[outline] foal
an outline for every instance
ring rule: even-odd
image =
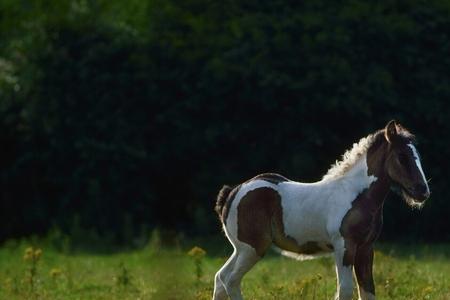
[[[231,299],[242,299],[240,284],[242,278],[264,255],[272,243],[286,251],[309,255],[325,252],[334,252],[338,282],[336,299],[342,300],[351,299],[353,284],[352,274],[354,269],[358,285],[359,299],[376,299],[372,273],[373,255],[373,244],[381,231],[382,223],[382,210],[385,197],[393,184],[400,186],[405,201],[412,206],[421,207],[430,194],[429,188],[422,169],[419,156],[413,142],[413,135],[394,121],[390,121],[385,128],[362,139],[344,154],[342,161],[336,163],[318,183],[303,183],[292,181],[280,175],[270,173],[262,174],[232,188],[224,185],[217,197],[216,210],[223,225],[223,230],[234,248],[233,254],[215,276],[214,300]]]

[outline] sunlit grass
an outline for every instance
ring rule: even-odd
[[[222,249],[210,244],[202,245],[200,241],[189,241],[186,246],[166,248],[161,247],[160,243],[153,241],[146,247],[137,251],[121,252],[114,254],[65,254],[43,246],[38,260],[29,260],[30,245],[26,242],[0,247],[0,299],[211,299],[214,274],[226,260],[229,248]],[[378,299],[450,299],[450,245],[419,246],[379,245],[375,258],[375,277]],[[335,281],[334,264],[331,257],[323,257],[316,260],[299,262],[270,253],[250,271],[243,281],[242,287],[245,299],[332,299],[335,291]],[[33,286],[30,285],[30,271],[33,267]],[[194,244],[202,247],[190,250]]]

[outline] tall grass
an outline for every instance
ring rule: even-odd
[[[10,242],[0,247],[0,299],[210,299],[213,291],[213,279],[215,273],[225,261],[232,250],[220,239],[199,239],[181,240],[169,247],[164,246],[158,233],[154,232],[145,247],[131,251],[121,251],[109,254],[69,251],[54,247],[45,241],[29,240]],[[446,300],[450,299],[450,245],[403,245],[381,244],[376,248],[374,272],[378,299],[427,299]],[[242,288],[245,299],[333,299],[336,283],[332,257],[323,257],[316,260],[301,262],[295,261],[270,253],[252,269],[243,280]],[[39,247],[41,251],[37,260],[24,259],[24,255],[31,254],[30,246],[34,255]],[[32,289],[29,282],[31,272],[33,277]]]

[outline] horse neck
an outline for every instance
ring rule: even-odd
[[[363,199],[365,206],[367,210],[375,212],[380,210],[383,206],[386,197],[390,189],[390,181],[387,175],[379,178],[364,192]]]
[[[366,207],[371,210],[376,211],[383,207],[384,201],[390,189],[391,181],[387,173],[385,166],[388,148],[388,143],[383,139],[376,140],[368,150],[364,158],[366,169],[365,168],[366,175],[374,179],[374,181],[363,192],[363,200]]]
[[[358,195],[363,194],[360,201],[364,201],[364,206],[371,211],[378,211],[383,206],[384,200],[390,189],[390,180],[386,171],[385,164],[387,149],[387,143],[380,139],[376,141],[369,148],[365,154],[361,156],[359,160],[341,177],[336,179],[335,181],[345,185],[347,189],[351,190]]]
[[[352,190],[358,194],[367,189],[378,179],[372,174],[370,174],[366,160],[366,154],[362,155],[358,161],[340,178],[338,180],[344,184],[348,190]]]

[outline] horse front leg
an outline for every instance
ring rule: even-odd
[[[358,284],[359,300],[375,300],[375,291],[372,271],[373,265],[373,258],[374,254],[373,247],[371,244],[366,246],[363,246],[357,249],[355,259],[355,273],[357,280]]]
[[[356,249],[356,245],[346,240],[345,243],[343,239],[334,243],[335,255],[336,270],[337,278],[337,291],[336,295],[335,300],[351,300],[353,292],[353,268],[355,256]]]

